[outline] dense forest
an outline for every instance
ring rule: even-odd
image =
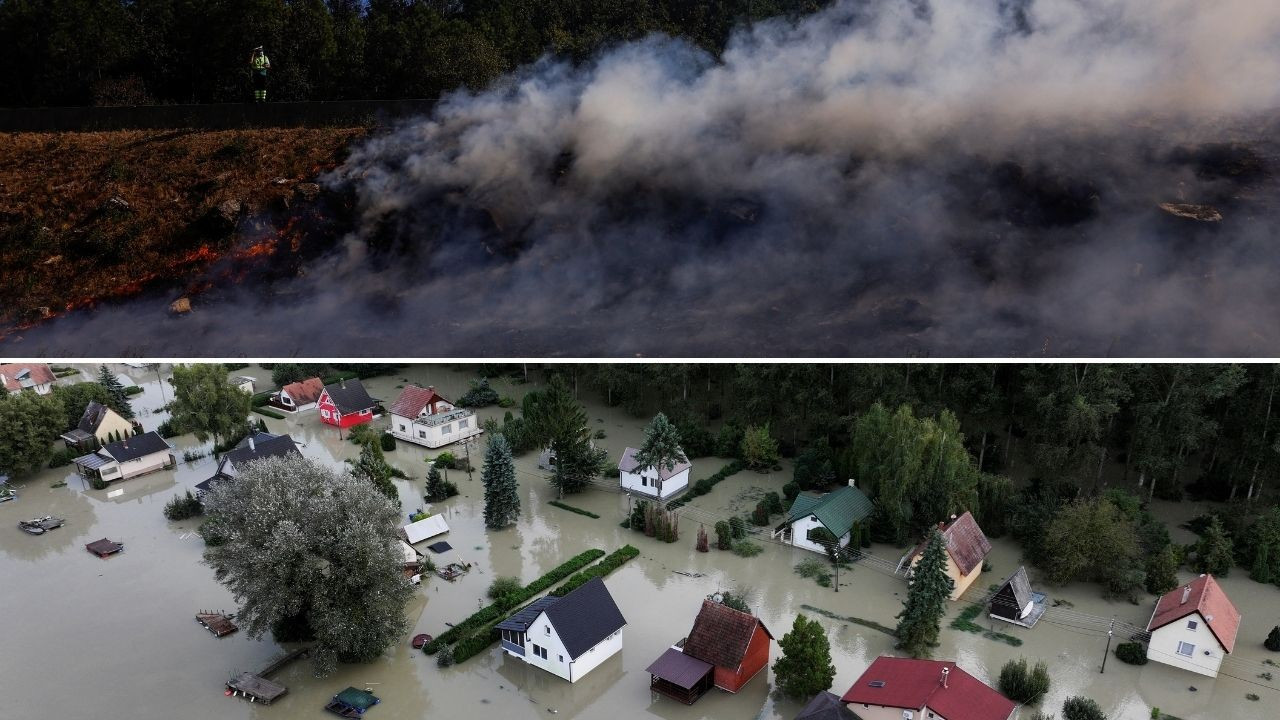
[[[549,53],[584,61],[604,46],[659,32],[687,39],[714,54],[722,49],[733,29],[758,19],[811,13],[827,3],[823,0],[483,0],[83,0],[0,0],[0,106],[93,105],[244,101],[249,82],[248,61],[251,49],[262,44],[272,64],[271,97],[278,100],[429,98],[459,86],[481,87],[501,74]]]

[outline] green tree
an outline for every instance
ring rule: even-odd
[[[402,574],[397,535],[399,520],[397,508],[366,482],[334,471],[302,457],[267,458],[246,466],[235,482],[216,485],[205,498],[208,518],[201,534],[217,536],[221,541],[206,548],[205,560],[239,603],[237,622],[255,639],[270,632],[280,640],[315,638],[312,659],[318,674],[332,673],[338,662],[364,662],[373,660],[402,639],[408,628],[404,607],[414,592]]]
[[[456,484],[443,479],[442,474],[435,464],[431,464],[428,470],[425,491],[425,499],[429,502],[440,502],[458,494]]]
[[[1211,574],[1222,577],[1227,575],[1234,563],[1233,546],[1232,540],[1228,537],[1217,515],[1212,515],[1208,524],[1195,546],[1194,561],[1193,566],[1197,572]]]
[[[60,398],[55,394],[41,395],[28,391],[11,394],[0,394],[0,427],[5,429],[0,435],[0,474],[25,475],[42,467],[51,457],[51,444],[65,429],[65,412]]]
[[[129,398],[124,386],[105,364],[101,364],[99,371],[98,382],[107,392],[111,400],[106,404],[125,419],[134,419],[134,413],[130,405]]]
[[[768,423],[760,426],[752,426],[747,428],[743,436],[741,452],[743,459],[751,469],[760,470],[768,469],[778,462],[780,458],[777,441],[771,435]]]
[[[555,467],[551,481],[561,496],[583,491],[598,474],[605,459],[605,451],[594,448],[591,441],[592,433],[586,412],[561,377],[555,376],[545,391],[527,394],[523,403],[523,415],[533,441],[540,446],[549,447],[555,458]]]
[[[1063,720],[1107,720],[1107,716],[1093,699],[1080,696],[1072,696],[1065,701],[1063,707]]]
[[[920,559],[912,571],[911,582],[902,611],[897,615],[899,622],[895,632],[898,639],[898,646],[915,658],[927,657],[936,644],[947,601],[954,588],[954,581],[946,574],[947,560],[943,537],[935,527],[930,534]]]
[[[715,530],[717,537],[717,548],[721,550],[727,550],[732,549],[733,537],[730,525],[727,521],[720,520],[715,525]]]
[[[55,385],[52,390],[52,394],[60,399],[64,412],[64,418],[62,430],[69,430],[76,427],[90,402],[97,402],[119,412],[113,405],[116,402],[109,391],[97,382],[82,382],[69,385]]]
[[[386,460],[380,446],[377,442],[366,442],[361,447],[360,453],[357,459],[353,461],[348,461],[351,465],[351,474],[358,479],[368,482],[381,493],[394,503],[397,508],[401,505],[397,489],[392,481],[394,470]]]
[[[1273,626],[1266,639],[1264,642],[1264,646],[1269,650],[1276,652],[1280,652],[1280,626]]]
[[[645,429],[644,439],[634,457],[640,469],[654,468],[660,478],[663,471],[670,472],[679,464],[688,462],[680,446],[680,437],[674,425],[670,423],[665,414],[659,412]],[[661,483],[659,479],[659,492],[661,495]]]
[[[245,431],[252,396],[228,384],[226,368],[220,364],[175,365],[173,373],[174,398],[171,409],[171,419],[175,425],[195,434],[196,438],[202,442],[213,436],[215,442],[231,438]]]
[[[1280,507],[1272,507],[1252,524],[1246,535],[1250,569],[1250,578],[1258,582],[1280,584]]]
[[[272,382],[277,387],[282,387],[289,384],[314,377],[318,377],[324,374],[326,370],[326,366],[322,364],[278,363],[272,369]]]
[[[1149,557],[1146,572],[1145,587],[1148,592],[1157,595],[1163,595],[1178,585],[1177,570],[1179,564],[1177,550],[1171,545],[1167,545],[1157,553]]]
[[[791,630],[778,642],[784,654],[772,665],[777,686],[785,696],[795,698],[807,698],[829,689],[834,678],[835,669],[831,662],[829,643],[825,632],[820,623],[801,614],[796,617]]]
[[[1045,545],[1054,549],[1049,555],[1047,566],[1049,581],[1060,585],[1078,580],[1102,582],[1111,596],[1129,595],[1146,580],[1140,564],[1140,552],[1133,524],[1114,503],[1104,498],[1089,500],[1076,500],[1058,511],[1045,534]],[[1104,556],[1108,562],[1097,562]]]
[[[492,529],[499,529],[514,523],[518,518],[520,510],[520,502],[514,464],[509,446],[505,438],[500,434],[490,436],[481,475],[484,486],[484,516],[486,526]]]
[[[1046,693],[1051,685],[1047,665],[1044,661],[1037,661],[1034,667],[1029,667],[1025,658],[1007,661],[1001,670],[998,681],[1000,692],[1009,698],[1021,704],[1034,702]]]

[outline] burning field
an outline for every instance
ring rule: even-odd
[[[230,262],[208,264],[191,280],[8,333],[7,347],[26,354],[73,355],[88,352],[173,354],[546,355],[784,356],[789,355],[1278,355],[1275,228],[1280,226],[1280,6],[1237,0],[1208,4],[1191,0],[955,0],[945,3],[848,0],[795,22],[780,20],[740,29],[720,58],[663,36],[619,46],[580,66],[545,58],[485,90],[447,95],[430,115],[369,135],[322,178],[317,202],[250,208]],[[289,263],[252,261],[262,244],[312,250],[286,253]],[[171,242],[155,270],[200,250]],[[9,289],[27,308],[44,306],[33,287]],[[317,161],[309,156],[289,178],[302,179]],[[81,280],[60,268],[43,276]]]

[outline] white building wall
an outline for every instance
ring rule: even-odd
[[[433,426],[418,422],[413,418],[391,414],[391,434],[398,439],[432,448],[438,448],[477,435],[480,431],[478,419],[473,415],[450,422]],[[446,427],[450,432],[445,432]]]
[[[584,653],[571,663],[571,682],[575,682],[622,649],[622,632],[620,628],[619,630]]]
[[[1147,656],[1149,660],[1163,663],[1211,677],[1216,677],[1226,653],[1199,613],[1193,614],[1153,631],[1148,646]],[[1190,643],[1195,646],[1190,657],[1178,654],[1179,642]],[[1193,621],[1197,624],[1195,629],[1188,628],[1188,621]]]
[[[658,498],[657,474],[653,468],[647,468],[640,472],[630,472],[620,471],[620,483],[622,490],[654,498]],[[688,487],[690,471],[686,469],[662,482],[662,498],[668,498]]]
[[[809,540],[808,535],[809,530],[824,526],[812,515],[795,521],[792,525],[791,543],[797,547],[826,555],[826,548],[822,545]],[[842,548],[848,541],[851,533],[846,533],[839,541]]]
[[[316,402],[312,402],[300,405],[296,404],[296,400],[283,390],[281,390],[279,394],[280,400],[288,399],[288,401],[294,403],[292,410],[284,410],[287,412],[300,412],[308,410],[315,409],[317,404]]]
[[[901,708],[873,705],[866,705],[859,703],[846,703],[847,707],[863,720],[903,720],[908,717],[906,713],[910,713],[911,720],[931,720],[924,708],[917,710],[905,710]],[[938,720],[942,717],[936,714],[932,720]]]
[[[526,634],[524,660],[529,664],[540,668],[571,682],[575,682],[622,649],[622,635],[621,628],[573,661],[544,612],[531,624]],[[545,648],[547,657],[544,659],[534,652],[534,645]]]
[[[161,469],[168,464],[171,456],[168,449],[118,464],[121,470],[121,479],[127,479]]]

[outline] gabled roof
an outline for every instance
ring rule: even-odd
[[[375,407],[377,403],[367,392],[360,380],[354,378],[324,386],[325,391],[339,411],[344,414],[363,411]]]
[[[1163,595],[1158,601],[1147,630],[1152,631],[1198,612],[1227,653],[1232,652],[1240,624],[1241,615],[1212,575],[1206,574]]]
[[[105,445],[100,452],[105,453],[118,462],[124,462],[162,451],[167,451],[171,450],[171,445],[154,430],[116,442]]]
[[[692,688],[713,670],[713,665],[693,657],[675,648],[668,648],[659,658],[646,668],[646,672],[686,690]]]
[[[801,711],[794,720],[858,720],[858,716],[845,705],[838,695],[824,691],[816,695]]]
[[[77,429],[81,430],[90,435],[94,435],[109,413],[114,411],[104,405],[95,401],[90,401],[88,404],[77,425]]]
[[[402,530],[407,541],[411,544],[415,544],[442,534],[449,532],[449,527],[443,516],[439,514],[435,514],[418,521],[403,526]]]
[[[285,385],[280,391],[288,394],[297,405],[304,405],[316,402],[324,388],[323,382],[318,376]]]
[[[990,542],[978,525],[970,512],[966,512],[941,529],[947,552],[963,574],[968,574],[981,565],[986,556],[992,549]],[[914,549],[910,557],[914,558],[923,552],[928,541],[927,535]]]
[[[54,382],[55,377],[49,365],[34,363],[12,363],[8,364],[0,364],[0,375],[3,379],[4,388],[10,392],[17,392],[23,389]]]
[[[256,432],[251,436],[252,440],[248,437],[240,441],[235,448],[225,453],[219,464],[219,473],[224,472],[227,468],[242,469],[247,462],[274,457],[285,457],[302,454],[289,434],[279,435],[263,432]]]
[[[854,525],[870,516],[874,510],[873,502],[856,487],[846,486],[820,496],[808,494],[798,495],[783,522],[789,524],[812,515],[837,538],[842,538]]]
[[[1033,602],[1032,591],[1027,573],[1024,566],[1019,566],[1019,568],[1003,583],[998,591],[1008,587],[1012,590],[1015,600],[1019,608],[1025,608],[1027,604]]]
[[[751,640],[758,626],[772,639],[772,635],[759,619],[752,615],[710,600],[704,600],[702,606],[683,648],[684,653],[717,666],[727,668],[736,672],[741,666]]]
[[[554,596],[545,596],[538,599],[495,626],[495,630],[507,630],[526,633],[529,627],[543,611],[560,599]]]
[[[400,395],[390,409],[391,414],[397,415],[408,418],[415,418],[421,414],[424,408],[437,402],[441,401],[451,404],[448,400],[436,392],[433,385],[426,388],[415,385],[406,385]]]
[[[917,710],[926,707],[949,720],[1006,720],[1016,707],[1015,703],[958,667],[952,662],[881,656],[877,658],[841,698],[845,702]],[[944,688],[943,668],[949,668]]]
[[[623,472],[636,472],[641,469],[634,455],[639,451],[636,448],[626,447],[622,457],[618,464],[619,470]],[[686,460],[685,462],[676,464],[672,469],[668,470],[664,468],[660,471],[659,476],[660,480],[667,480],[682,472],[691,468],[691,464]]]
[[[624,626],[626,622],[601,578],[594,578],[561,598],[545,609],[545,613],[565,647],[571,659],[575,659]]]

